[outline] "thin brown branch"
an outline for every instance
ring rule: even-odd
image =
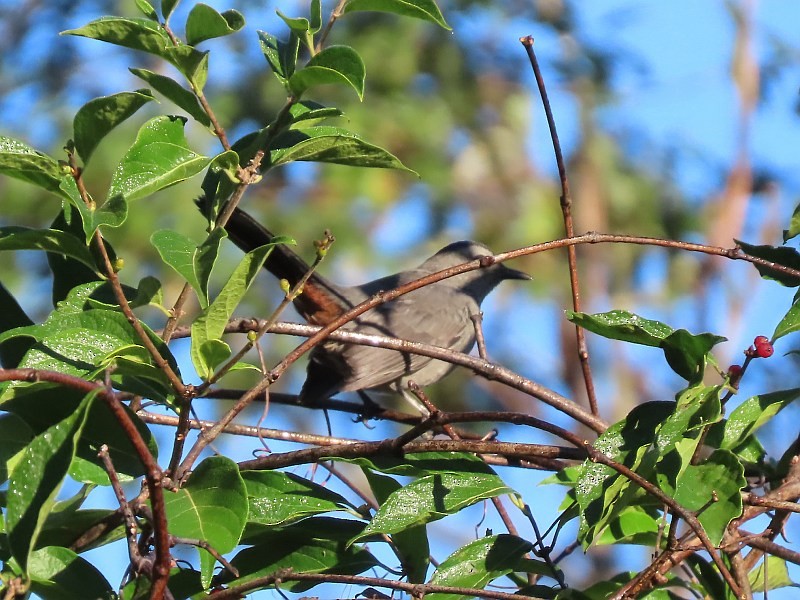
[[[149,564],[146,566],[142,563],[150,563],[140,555],[136,540],[136,535],[138,531],[138,527],[132,510],[126,498],[117,474],[110,457],[107,444],[103,444],[98,452],[98,456],[101,460],[108,476],[113,490],[117,499],[125,525],[125,533],[128,545],[129,560],[135,572],[140,572],[149,571]]]
[[[194,90],[195,95],[209,119],[212,125],[214,133],[219,140],[225,151],[231,150],[231,146],[227,138],[227,135],[223,127],[220,125],[215,113],[201,90]]]
[[[364,443],[361,440],[294,432],[234,424],[230,424],[224,429],[224,433],[257,438],[276,439],[284,441],[326,447]],[[556,471],[563,469],[566,465],[562,460],[582,460],[586,456],[571,448],[562,448],[566,456],[556,458],[544,456],[522,458],[514,457],[507,458],[497,455],[485,455],[484,459],[487,464]],[[285,458],[280,459],[284,466],[292,466],[316,461],[318,456],[330,454],[319,447],[316,455],[306,453],[299,455],[277,454]],[[140,411],[138,415],[144,422],[167,426],[176,426],[179,418],[169,415],[161,415]],[[444,447],[441,440],[430,442],[417,442],[404,448],[406,453],[440,450]],[[190,428],[198,430],[207,429],[213,426],[215,422],[190,420]],[[471,441],[465,440],[460,447],[448,447],[446,451],[477,451],[481,448],[474,448],[469,445]],[[484,443],[493,443],[488,440],[483,440]]]
[[[494,442],[483,442],[472,440],[431,440],[408,442],[399,453],[390,440],[371,442],[361,441],[339,445],[331,445],[281,453],[276,453],[240,462],[238,467],[242,470],[271,470],[284,467],[317,462],[330,458],[354,458],[376,456],[394,456],[424,452],[466,452],[505,457],[508,461],[509,466],[516,466],[516,462],[522,460],[535,461],[539,458],[565,460],[582,460],[587,456],[578,450],[564,447],[533,444]]]
[[[531,36],[520,38],[528,56],[541,97],[552,142],[562,191],[560,204],[567,237],[574,238],[574,226],[572,214],[572,199],[568,178],[555,122],[548,96],[545,83],[533,47],[534,40]],[[576,337],[576,343],[590,409],[593,415],[599,415],[596,391],[591,371],[588,348],[583,328],[576,325],[575,329]],[[581,313],[581,297],[575,246],[569,246],[567,250],[569,275],[572,295],[573,310]]]
[[[170,315],[168,320],[161,335],[162,340],[167,344],[171,340],[174,330],[183,314],[183,306],[187,300],[192,289],[189,283],[185,283],[170,311]]]
[[[757,536],[747,540],[747,545],[769,555],[774,556],[789,562],[800,565],[800,552],[796,552],[773,542],[763,537]]]
[[[172,545],[177,545],[181,544],[194,546],[203,549],[213,556],[223,567],[225,569],[235,577],[239,577],[239,571],[210,544],[206,541],[201,539],[180,537],[176,536],[171,536]]]
[[[336,20],[342,16],[347,0],[339,0],[335,8],[331,12],[329,19],[321,33],[315,48],[315,52],[319,53],[327,40],[327,38]]]
[[[520,596],[516,594],[493,591],[483,589],[429,584],[418,584],[388,580],[384,578],[368,577],[357,575],[346,575],[315,573],[296,573],[288,569],[284,569],[267,576],[254,579],[242,585],[230,587],[224,590],[212,593],[208,596],[209,600],[225,600],[237,598],[241,598],[243,594],[249,591],[267,587],[286,581],[305,581],[323,583],[339,583],[349,585],[364,585],[381,588],[386,588],[408,592],[414,597],[421,597],[426,594],[439,593],[498,600],[519,600]]]

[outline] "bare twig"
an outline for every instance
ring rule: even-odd
[[[97,456],[101,459],[118,502],[125,525],[125,533],[128,545],[129,559],[134,572],[140,573],[144,572],[149,573],[151,565],[151,561],[143,557],[139,551],[136,539],[138,528],[134,515],[122,489],[119,479],[110,457],[107,444],[102,444]]]
[[[574,237],[574,227],[572,213],[572,199],[568,178],[554,118],[548,96],[545,83],[533,47],[533,39],[530,35],[520,39],[528,55],[541,97],[552,141],[562,191],[561,198],[561,207],[567,238]],[[595,415],[599,414],[596,392],[590,366],[588,349],[583,328],[576,325],[575,330],[578,355],[582,370],[588,400],[591,412]],[[576,250],[574,246],[569,246],[567,250],[569,275],[572,294],[573,310],[581,313],[581,296],[577,268]]]
[[[286,568],[264,577],[256,578],[242,585],[230,587],[224,590],[212,593],[208,596],[209,600],[224,600],[238,598],[247,591],[263,588],[282,581],[304,581],[324,583],[340,583],[350,585],[367,585],[376,587],[393,589],[407,592],[415,597],[421,597],[425,594],[442,593],[458,595],[470,597],[500,600],[519,600],[520,596],[516,594],[473,588],[427,584],[418,584],[389,580],[384,578],[368,577],[357,575],[343,575],[323,573],[296,573]]]

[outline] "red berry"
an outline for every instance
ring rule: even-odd
[[[757,347],[760,345],[765,344],[770,344],[769,340],[766,336],[760,335],[755,337],[753,344]]]
[[[755,344],[756,356],[763,358],[767,358],[773,355],[774,351],[772,344],[768,341],[764,342]]]
[[[729,384],[734,388],[738,388],[738,386],[743,374],[743,369],[739,364],[734,364],[729,367],[727,373]]]

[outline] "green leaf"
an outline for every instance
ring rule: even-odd
[[[613,519],[595,541],[597,546],[617,544],[632,544],[655,547],[660,526],[660,520],[651,514],[652,510],[650,511],[639,506],[628,506]]]
[[[138,18],[134,19],[118,17],[102,17],[80,28],[61,32],[65,34],[86,37],[146,52],[161,57],[173,64],[188,80],[197,91],[201,90],[206,81],[208,56],[206,52],[201,52],[188,45],[175,45],[164,29],[159,23],[146,19]]]
[[[449,31],[451,27],[447,24],[439,8],[433,0],[347,0],[344,9],[345,14],[358,11],[375,11],[391,13],[424,20],[434,23]]]
[[[781,338],[800,329],[800,302],[795,301],[776,327],[772,337],[772,343]]]
[[[676,373],[685,379],[692,385],[696,384],[702,381],[710,351],[716,345],[726,340],[726,338],[709,333],[694,335],[684,329],[680,329],[675,331],[662,341],[661,346],[668,364]]]
[[[31,591],[42,598],[64,600],[76,600],[112,598],[114,596],[111,586],[101,573],[91,563],[77,555],[74,551],[63,547],[45,547],[32,552],[29,560],[28,571],[31,581]]]
[[[504,534],[502,535],[490,536],[476,540],[458,549],[441,563],[433,574],[429,583],[435,585],[466,587],[482,589],[493,580],[518,570],[522,560],[533,547],[530,542],[513,535]],[[425,596],[434,600],[456,600],[464,597],[457,594],[432,593]],[[541,561],[539,572],[545,573],[546,565]]]
[[[409,582],[416,583],[425,582],[430,561],[430,549],[426,525],[423,524],[394,533],[391,537],[395,552],[400,560],[402,569]],[[383,504],[392,494],[402,487],[401,483],[390,477],[365,468],[362,470],[379,505]]]
[[[790,220],[788,229],[783,231],[783,240],[784,244],[795,237],[800,234],[800,205],[797,205],[794,210],[792,216]]]
[[[707,333],[695,335],[685,330],[675,330],[662,322],[646,319],[627,311],[616,310],[592,315],[567,311],[567,318],[575,324],[604,337],[663,349],[667,362],[672,369],[691,384],[698,383],[702,378],[711,348],[727,338]]]
[[[0,227],[0,251],[7,250],[42,250],[74,259],[95,272],[97,271],[97,265],[93,256],[86,244],[70,233],[54,229],[32,229],[14,226]]]
[[[237,152],[233,150],[221,152],[213,158],[209,168],[213,173],[224,173],[227,177],[229,182],[236,186],[240,183],[239,174],[240,161]]]
[[[380,564],[371,553],[361,548],[347,546],[346,539],[362,526],[358,521],[313,517],[288,526],[265,528],[258,536],[258,540],[247,540],[255,545],[238,553],[231,561],[241,575],[235,581],[238,586],[286,567],[298,573],[318,573],[357,574]],[[314,587],[317,583],[304,581],[288,582],[281,583],[281,589],[292,592],[298,592]],[[232,580],[231,576],[226,572],[219,577],[221,584]]]
[[[204,299],[203,309],[208,304],[209,294],[208,286],[211,274],[218,255],[221,242],[227,237],[227,233],[221,228],[216,228],[197,249],[193,257],[193,270],[198,281],[200,297]]]
[[[35,150],[29,146],[12,138],[0,136],[0,173],[35,185],[49,191],[62,195],[60,188],[61,180],[69,172],[67,167],[62,168],[56,160]]]
[[[275,75],[282,84],[288,88],[288,81],[291,76],[295,72],[299,47],[299,38],[295,35],[291,35],[289,42],[284,42],[278,39],[273,35],[263,31],[258,31],[258,35],[261,49],[270,67]]]
[[[310,10],[309,33],[314,34],[320,30],[322,25],[322,11],[321,0],[311,0]]]
[[[309,31],[310,27],[309,20],[302,17],[294,18],[284,15],[280,10],[276,10],[276,14],[280,17],[293,33],[302,39]]]
[[[348,85],[355,90],[360,100],[363,100],[364,88],[366,73],[363,61],[355,50],[347,46],[330,46],[312,57],[308,62],[305,67],[295,72],[289,78],[289,86],[292,92],[296,97],[300,97],[308,89],[318,85],[339,83]]]
[[[118,196],[107,201],[98,209],[93,206],[87,206],[77,189],[77,185],[72,177],[65,177],[62,181],[60,187],[61,196],[69,201],[69,206],[74,207],[78,211],[87,242],[91,239],[98,227],[104,225],[112,227],[120,226],[127,219],[127,203],[124,197]],[[74,216],[73,221],[79,221]],[[90,202],[94,202],[90,197]]]
[[[591,315],[586,313],[578,313],[571,311],[566,312],[568,320],[602,337],[648,346],[659,347],[662,341],[672,334],[675,329],[659,321],[645,319],[636,314],[621,310],[614,310],[608,312]]]
[[[714,425],[708,432],[707,443],[720,448],[738,452],[741,448],[755,432],[758,429],[768,422],[777,414],[800,396],[800,387],[751,397],[740,404],[730,415],[726,421]]]
[[[4,413],[0,415],[0,484],[4,483],[8,480],[9,472],[18,461],[14,459],[31,441],[34,437],[34,432],[23,419],[12,413]]]
[[[171,78],[145,69],[134,68],[130,68],[131,73],[148,83],[151,87],[171,101],[197,121],[206,127],[211,127],[211,123],[210,119],[203,109],[195,95]]]
[[[191,355],[193,364],[197,372],[202,378],[207,379],[213,374],[213,365],[206,364],[200,350],[207,340],[218,339],[222,336],[226,324],[262,266],[275,244],[273,243],[258,248],[246,254],[234,271],[219,294],[192,324],[192,332]]]
[[[207,80],[208,70],[208,52],[201,52],[190,46],[183,45],[168,47],[164,53],[166,60],[174,64],[179,71],[184,75],[190,85],[197,93],[201,92]]]
[[[32,325],[33,322],[6,287],[0,281],[0,334],[12,329]],[[28,340],[9,340],[0,346],[0,368],[13,368],[18,366],[20,361],[31,345]]]
[[[776,247],[768,245],[752,245],[739,240],[735,240],[738,246],[747,254],[783,266],[791,268],[796,270],[800,270],[800,254],[795,249],[786,247]],[[782,285],[789,287],[796,287],[800,286],[800,278],[779,272],[765,266],[754,264],[762,278],[776,281]]]
[[[135,4],[142,14],[147,18],[154,21],[158,21],[158,16],[153,6],[146,0],[135,0]]]
[[[620,476],[612,467],[587,461],[581,467],[575,489],[576,499],[580,508],[579,537],[586,549],[604,530],[630,503],[636,492],[629,480]],[[594,447],[609,458],[638,472],[647,450],[653,443],[659,426],[673,413],[676,404],[669,402],[649,402],[634,408],[625,419],[609,427],[594,443]],[[650,457],[648,466],[652,468],[656,458]]]
[[[242,474],[247,490],[249,509],[248,523],[271,527],[286,525],[313,515],[335,511],[348,510],[355,512],[355,508],[340,495],[313,482],[292,474],[275,471],[247,471]]]
[[[95,20],[80,28],[63,31],[60,35],[71,35],[85,37],[165,57],[165,50],[172,46],[172,42],[163,27],[158,23],[146,18],[137,18],[133,19],[113,16],[106,16]]]
[[[337,127],[319,126],[295,130],[289,130],[275,137],[270,147],[268,164],[264,168],[269,168],[295,161],[306,161],[327,162],[352,166],[399,169],[417,174],[401,163],[399,159],[387,151],[366,142],[352,132]]]
[[[341,116],[343,114],[340,109],[333,107],[326,107],[320,104],[310,101],[302,101],[291,105],[290,112],[293,127],[301,122],[303,127],[311,126],[324,119]]]
[[[161,11],[163,16],[165,20],[169,20],[175,8],[178,4],[180,0],[161,0]]]
[[[323,540],[329,542],[345,543],[363,529],[366,525],[362,521],[350,519],[344,519],[327,516],[309,516],[299,521],[281,526],[259,524],[250,522],[246,527],[245,532],[241,540],[242,545],[256,545],[267,544],[281,539],[285,532],[300,535],[302,540]]]
[[[174,599],[194,599],[203,597],[208,594],[201,582],[201,575],[199,571],[193,570],[190,566],[182,564],[180,568],[174,568],[170,571],[168,587]],[[123,588],[118,600],[144,600],[150,598],[152,580],[142,573],[129,580]]]
[[[10,478],[7,495],[6,520],[8,542],[12,555],[23,570],[27,570],[29,557],[35,545],[43,524],[54,502],[75,453],[77,439],[80,435],[87,411],[96,394],[92,393],[85,396],[78,409],[69,416],[38,435],[25,449]]]
[[[213,265],[217,257],[220,243],[226,236],[223,229],[216,229],[202,245],[198,247],[192,240],[172,230],[164,230],[156,231],[151,237],[151,242],[158,252],[164,262],[173,269],[190,284],[197,294],[202,308],[206,308],[208,304],[208,282]]]
[[[208,458],[199,464],[188,480],[185,486],[173,494],[165,494],[165,506],[171,535],[204,540],[221,554],[229,553],[238,544],[247,519],[247,489],[235,463],[228,458],[217,456]],[[209,586],[215,560],[210,553],[201,552],[201,571],[204,588]]]
[[[161,116],[149,121],[141,128],[134,143],[129,149],[114,173],[108,194],[109,199],[121,197],[129,202],[143,197],[192,177],[204,169],[211,162],[208,158],[195,153],[189,147],[184,134],[185,118]]]
[[[0,341],[22,336],[33,338],[36,342],[23,358],[19,366],[55,371],[86,378],[93,378],[100,375],[120,348],[140,345],[139,337],[121,312],[110,310],[85,308],[89,298],[103,286],[103,282],[95,282],[73,289],[70,294],[42,324],[17,328],[0,334]],[[112,381],[118,389],[145,395],[149,398],[165,401],[172,392],[162,373],[154,366],[148,353],[144,352],[138,356],[146,356],[148,361],[147,377],[142,377],[140,372],[128,368],[124,362],[116,361],[119,371],[111,374]],[[175,372],[179,373],[178,367],[167,346],[143,323],[145,331]],[[17,383],[7,389],[26,384]]]
[[[434,521],[455,513],[466,507],[488,498],[515,493],[513,489],[507,487],[497,475],[493,474],[472,473],[460,474],[444,472],[419,478],[391,494],[377,512],[362,533],[351,541],[351,544],[361,539],[380,533],[392,534],[419,525]]]
[[[220,339],[211,339],[204,342],[199,349],[199,354],[200,360],[210,374],[231,357],[232,353],[230,346]]]
[[[229,10],[220,14],[214,8],[202,3],[197,3],[191,10],[187,18],[185,31],[188,44],[194,46],[206,40],[226,36],[242,29],[245,23],[243,15],[235,10]]]
[[[740,490],[747,485],[743,467],[732,453],[726,450],[717,450],[700,465],[688,465],[678,479],[674,499],[688,510],[698,511],[697,517],[715,547],[720,543],[726,528],[731,520],[742,514],[742,501]]]
[[[94,527],[101,526],[103,522],[113,517],[115,511],[98,509],[77,510],[65,509],[60,511],[57,507],[48,515],[39,537],[39,546],[63,546],[68,547],[85,532]],[[82,550],[87,550],[109,544],[125,537],[125,526],[121,523],[116,528],[106,530],[103,534]]]
[[[99,143],[111,130],[131,116],[146,103],[155,100],[150,91],[146,89],[129,92],[123,92],[109,96],[96,98],[83,105],[76,114],[73,121],[73,126],[75,147],[84,162],[88,163],[90,157]]]
[[[756,593],[769,591],[785,587],[800,587],[794,582],[789,574],[786,561],[778,557],[770,555],[766,555],[765,560],[748,574],[751,589]]]

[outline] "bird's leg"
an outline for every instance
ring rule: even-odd
[[[483,313],[479,311],[478,313],[469,315],[474,325],[479,356],[484,360],[487,360],[487,351],[482,326]]]

